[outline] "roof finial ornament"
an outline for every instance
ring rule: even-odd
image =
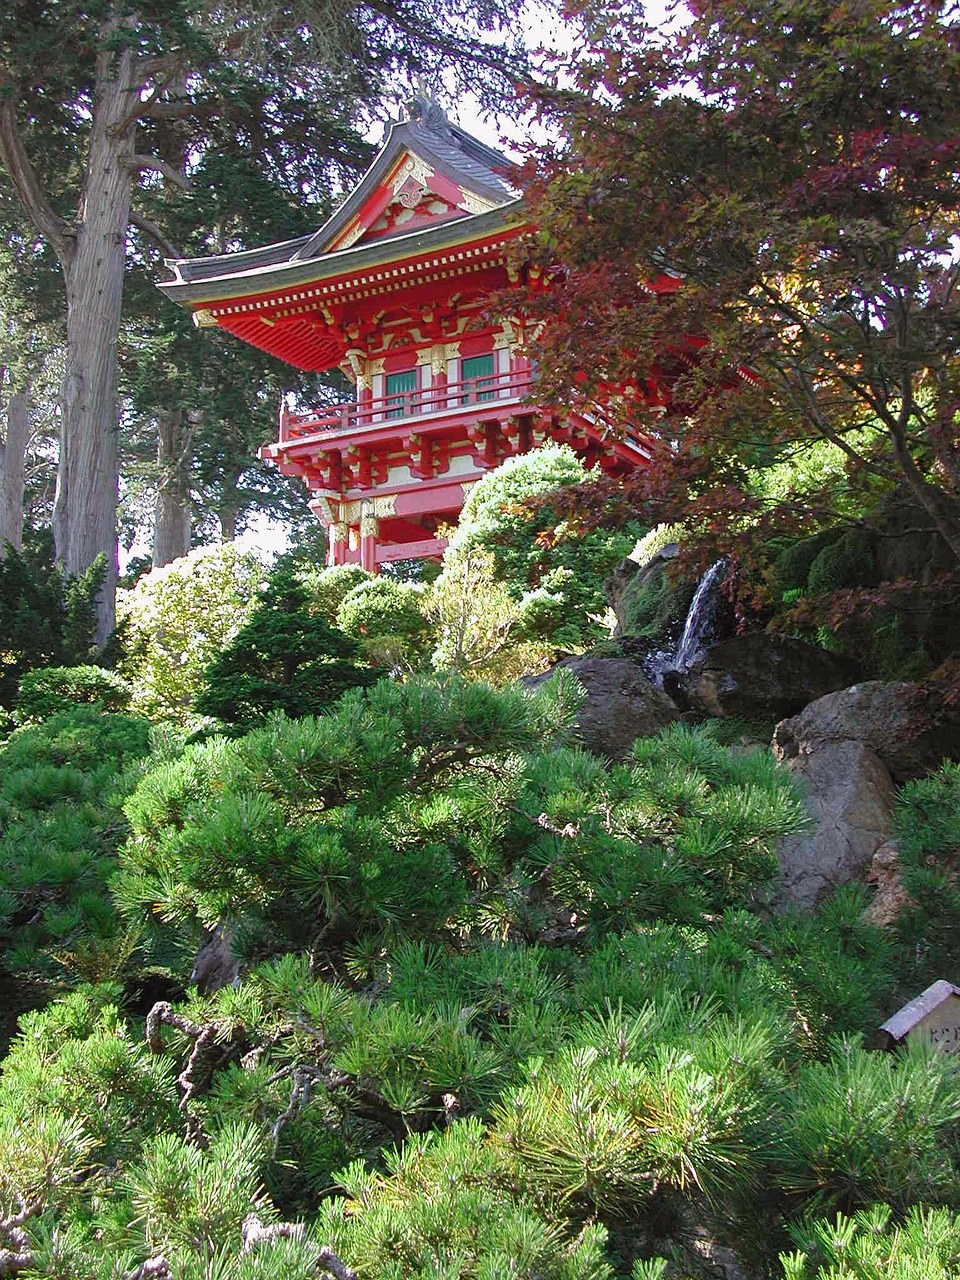
[[[446,132],[449,128],[449,122],[445,112],[428,89],[422,77],[418,77],[415,83],[415,92],[413,97],[406,105],[407,116],[409,120],[435,132]]]

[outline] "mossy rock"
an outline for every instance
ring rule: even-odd
[[[645,638],[655,644],[666,643],[682,628],[695,590],[692,584],[681,582],[672,584],[664,571],[646,582],[637,584],[627,594],[623,631],[625,635]]]

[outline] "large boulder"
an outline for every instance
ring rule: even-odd
[[[860,673],[856,664],[847,658],[830,653],[790,637],[775,637],[762,632],[754,632],[712,645],[684,672],[677,674],[680,697],[694,710],[713,717],[772,720],[795,714],[816,698],[849,685]]]
[[[894,797],[892,777],[878,756],[860,741],[837,741],[809,754],[791,757],[786,763],[804,790],[807,810],[813,822],[810,828],[784,839],[780,849],[780,877],[773,893],[777,905],[811,907],[838,885],[861,878],[877,852],[889,839]]]
[[[792,760],[814,755],[835,744],[849,742],[860,743],[876,754],[898,783],[920,776],[936,768],[943,758],[960,756],[960,723],[953,721],[926,728],[913,696],[917,686],[901,682],[868,681],[829,694],[810,703],[797,715],[778,724],[774,736],[774,751],[781,759]]]
[[[559,668],[570,671],[585,690],[585,697],[577,716],[578,737],[590,751],[615,762],[625,758],[636,738],[649,736],[679,718],[679,711],[670,698],[647,680],[639,666],[631,661],[614,658],[595,658],[587,656],[564,659],[551,671],[524,681],[526,687],[535,688]]]

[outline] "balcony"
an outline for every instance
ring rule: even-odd
[[[519,403],[528,397],[534,378],[534,370],[526,369],[477,377],[454,383],[444,381],[440,384],[370,399],[340,404],[303,414],[293,414],[282,408],[280,416],[279,444],[283,445],[330,434],[345,434],[386,423],[401,422],[407,425],[440,417],[476,419],[478,406],[489,403],[500,408],[511,402]]]

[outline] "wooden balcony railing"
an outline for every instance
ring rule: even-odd
[[[283,444],[329,432],[344,433],[395,421],[408,423],[431,415],[466,412],[475,417],[477,405],[505,400],[521,400],[527,397],[534,379],[533,370],[526,370],[482,376],[455,383],[446,383],[380,397],[361,402],[349,402],[302,414],[291,414],[285,407],[281,409],[279,442]]]

